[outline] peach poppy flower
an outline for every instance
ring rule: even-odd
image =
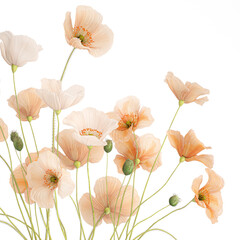
[[[139,100],[135,97],[134,96],[130,96],[120,100],[117,102],[113,112],[108,113],[109,117],[118,121],[118,128],[112,132],[111,137],[112,137],[114,141],[120,141],[118,140],[127,141],[129,134],[130,134],[137,129],[138,129],[150,126],[153,122],[154,120],[151,114],[150,108],[144,107],[143,106],[140,110],[140,104]]]
[[[65,129],[59,133],[59,138],[58,142],[63,151],[66,155],[66,156],[62,154],[59,152],[59,157],[64,167],[71,170],[75,169],[75,164],[74,166],[75,161],[76,161],[80,162],[82,167],[86,162],[87,164],[87,159],[89,150],[87,146],[83,144],[76,140],[74,136],[76,132],[75,130],[71,129]],[[104,152],[104,150],[102,146],[96,146],[92,148],[91,153],[89,157],[89,162],[94,163],[98,162],[102,159]]]
[[[202,87],[199,85],[200,84],[187,82],[186,81],[185,86],[182,81],[173,75],[173,73],[169,72],[168,73],[165,80],[166,84],[167,83],[171,90],[179,101],[184,101],[184,103],[189,103],[194,102],[198,104],[203,105],[208,99],[207,97],[199,98],[197,97],[204,95],[209,94],[209,90]]]
[[[36,44],[36,42],[32,39],[26,36],[18,35],[13,35],[11,32],[8,31],[0,33],[0,40],[2,40],[1,44],[0,42],[0,47],[2,56],[6,62],[10,65],[16,65],[17,67],[21,67],[27,63],[28,62],[35,61],[37,60],[39,51],[42,50],[41,46]]]
[[[73,86],[64,91],[62,91],[62,82],[58,80],[50,79],[43,79],[41,80],[42,84],[42,89],[36,89],[37,93],[40,97],[51,109],[56,110],[56,111],[65,109],[77,104],[84,96],[84,89],[82,86],[76,85]]]
[[[190,130],[185,136],[185,137],[182,136],[179,131],[177,131],[169,130],[167,134],[171,145],[177,150],[180,157],[184,157],[184,160],[188,162],[193,161],[198,161],[202,163],[206,166],[210,168],[212,168],[214,163],[213,156],[208,154],[196,155],[205,149],[209,149],[212,147],[205,147],[203,143],[198,140],[193,130]]]
[[[200,186],[202,182],[202,176],[199,177],[193,180],[192,189],[195,194],[195,202],[200,206],[206,209],[206,214],[213,224],[217,222],[218,215],[219,216],[220,216],[222,212],[223,204],[220,190],[223,188],[224,184],[224,180],[212,170],[210,169],[206,169],[206,171],[209,177],[208,181],[206,185],[200,189]]]
[[[141,167],[149,172],[151,171],[154,162],[157,156],[161,146],[160,140],[156,138],[151,134],[146,134],[142,136],[139,136],[141,137],[136,136],[136,140],[138,147],[138,158],[140,162],[137,166],[138,169],[141,165]],[[127,159],[129,159],[135,162],[136,158],[137,151],[133,133],[132,133],[127,142],[125,142],[119,141],[115,143],[115,147],[117,150],[121,155],[117,155],[114,160],[115,164],[117,165],[118,171],[119,173],[123,173],[122,169],[124,164]],[[161,157],[159,153],[159,155],[154,166],[153,171],[155,171],[162,164],[161,161]]]
[[[93,108],[87,108],[80,112],[73,111],[70,115],[66,117],[63,121],[64,124],[72,126],[76,131],[75,137],[77,141],[88,146],[104,146],[108,143],[103,139],[111,132],[115,129],[117,128],[117,121],[114,120],[109,118],[105,113],[97,110]]]
[[[115,220],[117,225],[118,216],[120,211],[120,206],[123,198],[123,201],[122,207],[119,220],[119,224],[126,222],[131,213],[132,191],[132,186],[128,186],[125,193],[124,198],[122,197],[125,190],[126,186],[121,187],[121,182],[117,178],[113,177],[107,177],[108,191],[107,193],[106,188],[106,178],[104,177],[97,180],[94,187],[95,197],[92,197],[96,223],[104,213],[106,208],[109,208],[112,218],[115,213]],[[93,225],[93,217],[89,193],[85,193],[80,199],[79,204],[80,210],[83,218],[89,225]],[[135,189],[134,188],[133,203],[133,210],[139,205],[140,199]],[[102,218],[107,224],[111,224],[112,222],[110,214],[105,214],[103,218]],[[98,225],[102,224],[102,220],[100,220]],[[116,202],[118,194],[119,194],[119,198]],[[107,204],[109,199],[109,205]]]
[[[24,163],[21,165],[23,166],[19,165],[14,169],[13,174],[16,180],[17,186],[18,184],[19,192],[12,177],[12,175],[11,174],[9,182],[12,188],[15,192],[20,194],[24,193],[25,197],[25,201],[30,204],[32,204],[35,202],[31,199],[30,195],[31,191],[31,188],[29,188],[28,183],[26,178],[27,166],[27,165],[28,164]],[[14,183],[14,188],[13,186]]]
[[[113,41],[113,34],[111,30],[107,26],[102,24],[102,16],[96,11],[90,7],[86,6],[78,6],[76,10],[75,24],[73,29],[71,17],[71,13],[67,11],[64,24],[65,34],[66,39],[67,43],[75,48],[88,50],[90,54],[96,57],[100,56],[104,54],[111,48]]]
[[[29,158],[28,156],[25,160],[25,163],[22,164],[22,168],[21,165],[19,165],[14,169],[13,173],[19,188],[20,192],[19,193],[16,185],[14,189],[13,184],[12,175],[10,175],[10,179],[9,182],[14,191],[21,194],[24,193],[26,202],[31,204],[35,202],[30,198],[31,188],[29,188],[28,183],[26,178],[27,170],[28,165],[31,163]],[[30,155],[32,162],[34,162],[38,160],[39,155],[36,153],[30,153]],[[50,151],[49,150],[48,148],[43,148],[39,153],[46,151]],[[30,201],[27,200],[29,199]]]
[[[56,188],[58,188],[58,194],[63,198],[70,195],[73,192],[75,185],[72,180],[69,172],[61,168],[59,158],[53,153],[49,151],[45,151],[40,153],[37,161],[30,163],[27,169],[27,176],[26,176],[29,186],[31,189],[31,199],[35,201],[40,207],[45,208],[52,208],[54,205],[53,195]]]
[[[32,88],[29,88],[18,93],[18,101],[19,105],[20,117],[22,121],[28,121],[28,119],[33,120],[39,118],[39,113],[41,108],[47,107],[47,106],[36,93],[36,89]],[[12,95],[8,100],[8,105],[15,110],[17,114],[16,115],[18,118],[18,110],[17,106],[16,99],[15,95]]]
[[[8,137],[8,128],[4,121],[0,118],[0,127],[1,125],[0,134],[0,142],[6,141],[4,139],[5,136],[5,139],[9,138]],[[2,132],[1,130],[2,128]],[[4,133],[4,136],[3,135]]]

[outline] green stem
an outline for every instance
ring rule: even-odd
[[[57,157],[59,154],[59,132],[60,126],[59,115],[57,114],[56,113],[58,126],[57,129]]]
[[[60,81],[62,81],[67,68],[69,62],[71,58],[73,53],[76,48],[73,48],[73,49],[70,54],[65,65],[63,72],[61,76]]]
[[[168,205],[164,207],[154,213],[150,216],[142,220],[135,225],[134,228],[130,229],[132,230],[127,234],[126,239],[127,237],[130,233],[130,232],[134,230],[133,229],[140,224],[151,218],[161,211],[165,209],[171,205]]]
[[[52,151],[54,154],[55,150],[55,111],[53,111],[53,115],[52,126]]]
[[[95,232],[95,216],[93,204],[91,190],[90,176],[89,169],[89,163],[90,153],[92,148],[91,146],[87,147],[89,148],[87,160],[87,170],[88,182],[89,190],[89,194],[91,205],[93,217],[93,230],[92,239],[94,238]]]
[[[150,178],[156,163],[159,156],[161,152],[167,138],[167,134],[166,134],[160,149],[156,157],[150,172],[148,176],[148,178],[145,185],[141,198],[140,203],[141,204],[143,200],[145,194],[149,181]],[[170,130],[176,117],[179,110],[181,106],[180,104],[172,120],[168,129],[168,131]],[[137,219],[139,213],[140,207],[139,207],[136,214],[133,225],[133,227],[135,226]],[[129,239],[130,240],[131,240],[131,237],[133,232],[132,231]]]
[[[46,230],[45,239],[46,240],[49,235],[49,240],[52,240],[49,227],[45,221],[42,211],[43,210],[39,207],[40,214],[43,222]]]
[[[39,153],[36,140],[35,136],[31,122],[29,120],[29,123],[31,130],[34,141],[37,153],[39,156]]]
[[[30,160],[31,163],[32,161],[27,145],[24,132],[23,129],[21,118],[20,113],[18,98],[17,93],[15,81],[15,74],[13,71],[13,81],[15,96],[17,105],[18,115],[19,120],[22,134],[25,146],[28,156]]]
[[[147,231],[146,231],[145,235],[147,232],[154,231],[160,231],[165,233],[172,237],[173,239],[177,240],[174,236],[165,230],[156,228],[152,229],[151,229]],[[138,237],[142,235],[140,233],[138,236],[133,239],[134,240],[138,238]]]
[[[105,213],[103,213],[99,218],[96,223],[96,227],[98,224],[102,219],[105,215]],[[93,233],[93,229],[94,230],[93,228],[89,236],[89,238],[90,240]]]
[[[55,202],[54,200],[55,204],[55,207],[58,220],[59,224],[63,234],[65,240],[67,240],[67,236],[65,228],[60,218],[58,208],[57,197],[56,190],[55,192]]]
[[[37,212],[36,203],[34,203],[35,215],[38,232],[38,234],[41,240],[40,234],[40,230],[39,225]]]
[[[174,210],[164,216],[153,223],[147,230],[142,233],[140,238],[137,240],[140,240],[146,232],[150,230],[153,226],[163,219],[175,212],[179,211],[185,208],[192,202],[193,202],[194,199],[193,199],[190,201],[184,206],[180,208]],[[136,239],[135,237],[134,239]]]

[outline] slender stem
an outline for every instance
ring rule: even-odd
[[[39,207],[40,214],[43,222],[46,230],[45,238],[46,240],[49,235],[49,240],[52,240],[49,227],[45,221],[42,211],[43,210]]]
[[[29,123],[31,130],[34,141],[37,153],[39,156],[39,153],[36,140],[35,136],[31,122],[30,120]]]
[[[145,185],[141,198],[140,203],[141,204],[143,200],[145,194],[149,181],[150,178],[156,163],[159,156],[161,152],[167,138],[167,134],[166,134],[160,149],[156,157],[150,172],[149,173],[148,178]],[[168,131],[170,130],[176,117],[179,110],[181,106],[180,104],[172,120],[168,129]],[[135,226],[137,219],[139,213],[140,207],[139,207],[136,214],[133,225],[133,227]],[[131,237],[133,232],[131,232],[131,234],[129,238],[129,240],[131,240]]]
[[[70,54],[65,65],[63,72],[61,76],[60,81],[62,81],[67,68],[69,62],[71,58],[73,53],[76,48],[73,48],[73,49]]]
[[[174,210],[164,216],[153,223],[147,230],[142,233],[140,238],[138,239],[140,240],[146,232],[150,230],[153,226],[163,219],[175,212],[179,211],[185,208],[192,202],[193,202],[194,199],[193,199],[190,201],[184,206],[180,208]]]
[[[95,232],[95,216],[93,204],[91,190],[90,176],[89,169],[89,163],[90,153],[92,148],[91,146],[87,147],[89,148],[87,160],[87,170],[88,182],[89,190],[89,194],[91,205],[93,217],[93,230],[92,239],[94,238]]]
[[[161,211],[165,209],[171,205],[168,205],[164,207],[154,213],[150,216],[142,220],[135,225],[134,228],[132,228],[129,233],[128,233],[126,237],[130,234],[131,231],[133,231],[133,229],[140,224],[151,218],[157,214]]]
[[[53,111],[53,115],[52,126],[52,152],[55,152],[55,111]]]
[[[172,237],[173,239],[177,240],[174,236],[165,230],[156,228],[148,230],[145,234],[148,232],[153,231],[160,231],[165,233]],[[134,238],[134,240],[138,238],[138,237],[142,235],[140,233],[138,236]]]
[[[60,128],[59,115],[57,114],[56,113],[58,126],[57,129],[57,157],[59,154],[59,130]]]
[[[65,240],[67,239],[67,236],[65,228],[60,218],[58,210],[57,195],[55,190],[55,202],[54,200],[55,204],[55,207],[57,216],[59,223],[60,226]]]
[[[22,134],[25,146],[28,156],[30,160],[31,163],[32,161],[27,145],[24,132],[23,129],[21,118],[20,114],[20,110],[19,105],[17,93],[15,81],[15,74],[13,71],[13,81],[15,96],[17,105],[18,115],[19,120]]]
[[[38,219],[37,210],[36,203],[34,204],[35,214],[36,221],[38,232],[38,234],[41,240],[40,234],[40,231]]]
[[[96,227],[98,224],[102,219],[105,215],[105,213],[103,213],[99,218],[96,223]],[[89,236],[89,238],[90,240],[93,233],[93,228]]]

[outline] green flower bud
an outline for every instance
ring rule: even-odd
[[[180,198],[176,195],[172,195],[174,196],[170,197],[169,202],[170,205],[174,207],[180,202]]]
[[[15,73],[18,67],[19,66],[17,66],[13,64],[11,67],[12,68],[12,72]]]
[[[21,151],[23,148],[23,142],[21,138],[19,137],[18,137],[14,139],[13,144],[15,149],[19,151]]]
[[[14,139],[19,137],[17,132],[16,131],[12,131],[10,137],[11,141],[14,142]]]
[[[106,207],[108,208],[105,208],[104,212],[106,215],[110,214],[110,208]]]
[[[28,116],[27,119],[30,123],[31,122],[33,118],[31,117],[33,116]]]
[[[179,100],[179,107],[181,107],[184,103],[184,101],[183,100]]]
[[[107,153],[111,152],[113,147],[112,140],[107,140],[106,139],[107,145],[104,146],[104,151]]]
[[[74,164],[76,168],[80,168],[81,164],[81,162],[77,161],[75,161]]]
[[[122,170],[125,175],[130,175],[132,173],[134,166],[134,162],[132,160],[128,159],[127,159],[124,164]]]

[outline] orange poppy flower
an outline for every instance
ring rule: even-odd
[[[111,133],[111,137],[112,137],[114,141],[120,141],[118,140],[126,141],[131,133],[137,129],[138,129],[150,126],[153,122],[154,120],[151,114],[150,108],[144,107],[143,106],[140,110],[140,104],[139,100],[135,97],[134,96],[130,96],[123,99],[122,99],[117,102],[113,112],[108,113],[109,117],[118,121],[118,128]]]
[[[203,105],[208,99],[207,97],[199,98],[198,97],[202,95],[209,94],[209,90],[202,87],[199,84],[195,83],[186,82],[185,84],[179,79],[170,72],[168,72],[165,81],[167,83],[171,90],[179,101],[183,101],[185,103],[189,103],[194,102],[198,104]]]
[[[122,169],[124,164],[127,159],[134,161],[135,161],[137,157],[140,161],[138,165],[137,164],[137,168],[141,167],[149,172],[151,171],[154,162],[157,156],[161,146],[160,140],[156,138],[151,134],[146,134],[140,137],[136,136],[136,140],[138,147],[138,156],[136,156],[137,154],[137,150],[133,134],[131,134],[127,142],[125,142],[119,141],[115,143],[115,147],[117,150],[121,155],[117,155],[114,160],[115,164],[117,165],[118,171],[119,173],[123,173]],[[155,171],[162,164],[161,161],[161,157],[159,153],[159,155],[154,166],[153,171]]]
[[[195,194],[195,202],[200,206],[206,209],[206,214],[213,224],[217,222],[218,215],[219,216],[220,216],[222,212],[223,204],[220,190],[223,188],[224,184],[224,180],[212,170],[210,169],[206,169],[206,171],[209,177],[208,181],[205,186],[200,189],[199,189],[202,182],[202,176],[199,177],[193,180],[192,189]]]
[[[185,136],[185,137],[182,136],[179,131],[177,131],[169,130],[167,134],[170,142],[173,147],[177,150],[180,157],[184,160],[188,162],[193,161],[198,161],[202,163],[206,166],[210,168],[212,168],[214,163],[213,156],[208,154],[196,155],[199,153],[203,150],[206,149],[210,149],[210,147],[206,147],[203,143],[198,140],[193,130],[190,130]]]

